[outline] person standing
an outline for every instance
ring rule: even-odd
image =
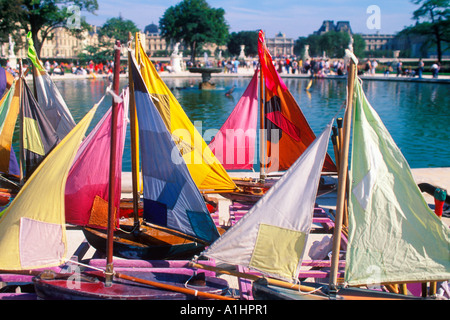
[[[422,59],[422,58],[419,59],[418,68],[418,77],[421,78],[422,78],[422,74],[424,69],[424,63]]]
[[[431,67],[433,78],[438,78],[438,75],[440,67],[439,63],[434,63]]]
[[[402,63],[400,60],[397,64],[397,77],[400,75],[402,75]]]
[[[371,66],[371,61],[368,59],[366,62],[364,72],[365,70],[365,74],[367,73],[369,75],[371,74],[372,64]]]
[[[372,66],[371,73],[374,77],[376,73],[376,69],[378,65],[378,62],[375,60],[374,59],[371,66],[371,68]]]
[[[296,74],[298,69],[298,64],[297,60],[294,59],[292,62],[292,74]]]

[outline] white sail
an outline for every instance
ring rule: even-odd
[[[238,223],[223,235],[206,250],[202,255],[223,262],[247,267],[271,276],[291,281],[297,279],[305,246],[311,227],[315,201],[322,169],[328,145],[332,124],[332,120],[323,132],[307,149],[283,176]]]

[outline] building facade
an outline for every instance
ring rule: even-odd
[[[365,50],[366,51],[390,50],[394,50],[394,43],[393,41],[395,37],[394,35],[382,34],[377,33],[375,34],[361,34],[361,36],[364,40],[366,45]]]
[[[99,37],[97,31],[97,27],[93,26],[92,31],[84,31],[82,35],[82,39],[79,39],[73,35],[70,31],[65,28],[57,28],[52,31],[46,39],[41,49],[40,56],[41,60],[52,59],[76,59],[81,52],[88,46],[96,46],[99,42]],[[22,41],[25,45],[15,50],[15,53],[18,58],[26,58],[27,54],[28,46],[26,45],[27,41],[23,36]],[[9,58],[4,54],[9,51],[9,43],[3,43],[1,47],[3,58]]]
[[[80,39],[74,36],[70,31],[65,28],[57,28],[52,31],[46,39],[41,49],[40,56],[41,60],[64,59],[77,59],[79,54],[88,46],[95,46],[99,44],[99,35],[96,26],[92,26],[92,31],[85,31]],[[159,51],[167,50],[170,52],[175,45],[166,43],[165,39],[161,37],[158,29],[156,25],[152,24],[145,28],[141,38],[147,54],[152,55]],[[15,55],[19,58],[26,58],[28,48],[26,44],[21,48],[16,48]],[[0,45],[2,56],[4,58],[8,58],[9,48],[9,43],[5,42]],[[21,43],[27,43],[24,36]]]
[[[294,40],[291,38],[286,38],[285,34],[280,33],[278,34],[273,38],[266,38],[266,45],[269,50],[273,56],[290,56],[294,54]]]

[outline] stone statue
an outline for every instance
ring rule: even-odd
[[[171,55],[171,63],[173,72],[178,73],[182,71],[181,60],[182,62],[182,53],[179,53],[179,49],[178,48],[180,44],[181,43],[177,42],[174,47],[174,50]]]
[[[178,55],[179,52],[179,48],[178,50],[180,43],[181,42],[177,42],[174,47],[174,51],[173,51],[172,55]]]
[[[304,46],[305,50],[303,56],[303,61],[305,61],[309,59],[310,59],[309,52],[309,45],[306,45]]]
[[[14,49],[15,43],[12,39],[11,35],[9,35],[9,56],[11,57],[15,57]]]
[[[239,57],[240,60],[245,60],[246,58],[244,48],[245,50],[245,45],[241,45],[240,47],[241,49]]]
[[[15,69],[17,66],[17,59],[15,55],[14,50],[15,43],[12,39],[11,35],[9,35],[9,64],[11,68]]]

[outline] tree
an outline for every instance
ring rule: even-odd
[[[357,57],[361,59],[362,58],[364,58],[365,54],[365,49],[366,45],[365,41],[361,35],[359,34],[353,34],[353,51],[356,56]]]
[[[104,25],[100,28],[99,33],[100,37],[104,36],[114,40],[112,41],[119,40],[123,44],[128,43],[128,36],[130,32],[134,35],[139,30],[134,22],[130,20],[125,20],[120,16],[117,18],[111,18],[106,21]]]
[[[77,12],[86,11],[93,13],[98,9],[98,5],[97,0],[16,0],[0,0],[0,11],[4,18],[0,19],[0,37],[4,39],[10,34],[14,35],[14,39],[19,39],[24,35],[31,31],[32,37],[37,54],[40,56],[40,51],[45,40],[55,28],[62,27],[68,27],[68,20],[72,18],[76,13],[69,8],[75,6]],[[80,26],[86,28],[87,24],[80,16]],[[74,34],[81,35],[81,30],[71,29]]]
[[[330,31],[321,35],[312,34],[307,37],[301,37],[294,43],[294,53],[303,57],[305,45],[309,45],[309,54],[312,56],[322,56],[324,51],[328,57],[335,58],[342,58],[345,54],[345,49],[349,48],[350,40],[350,35],[345,32]],[[362,57],[365,46],[364,41],[360,35],[354,34],[356,35],[352,35],[353,39],[353,50],[356,56]]]
[[[343,57],[345,55],[345,51],[348,47],[350,42],[350,35],[346,32],[342,32],[330,31],[320,36],[319,43],[320,48],[321,47],[322,51],[325,51],[328,57],[339,58]]]
[[[168,8],[159,22],[159,26],[161,31],[161,35],[165,38],[167,42],[184,42],[185,46],[191,48],[191,59],[194,64],[197,48],[206,43],[214,43],[218,45],[224,45],[228,37],[228,32],[229,28],[225,20],[225,11],[221,8],[211,8],[205,0],[184,0],[176,5]]]
[[[133,34],[140,31],[132,20],[125,20],[120,16],[117,18],[109,18],[98,31],[99,37],[99,42],[98,46],[89,46],[84,49],[84,52],[80,53],[78,56],[83,63],[91,60],[96,63],[105,62],[113,59],[114,48],[114,44],[116,40],[120,41],[122,45],[126,44],[128,41],[128,36],[130,32]]]
[[[239,55],[241,50],[241,45],[245,45],[245,52],[246,56],[254,56],[258,54],[258,31],[241,31],[237,33],[235,32],[231,33],[227,44],[228,50],[231,55]]]
[[[301,37],[296,40],[294,44],[294,53],[299,56],[303,57],[305,45],[309,45],[309,50],[308,52],[310,56],[317,56],[321,55],[321,49],[319,45],[319,41],[320,37],[319,35],[312,34],[307,37]]]
[[[399,35],[405,35],[414,34],[427,36],[428,41],[436,45],[438,58],[440,63],[442,60],[443,45],[449,44],[450,40],[450,0],[412,0],[414,4],[421,5],[418,9],[413,12],[413,18],[416,22],[416,24],[403,30]]]

